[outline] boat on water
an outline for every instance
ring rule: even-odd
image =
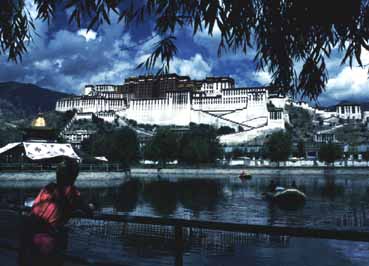
[[[274,192],[267,192],[263,193],[264,197],[269,200],[270,200],[274,203],[276,203],[279,207],[287,209],[295,209],[304,206],[306,199],[306,195],[302,192],[299,190],[295,188],[290,188],[286,189],[282,187],[277,187]]]
[[[239,176],[240,179],[243,180],[247,180],[252,178],[252,175],[250,173],[243,171],[242,171]]]

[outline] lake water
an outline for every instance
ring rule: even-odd
[[[318,228],[346,228],[369,231],[369,175],[342,175],[332,171],[319,175],[269,175],[257,174],[250,180],[242,182],[235,176],[214,179],[204,178],[126,178],[119,174],[101,173],[83,173],[94,178],[82,178],[78,184],[84,197],[89,201],[94,202],[100,212],[218,221],[254,224],[288,226],[302,226]],[[180,254],[174,249],[169,228],[132,225],[122,230],[122,224],[106,223],[97,225],[84,221],[73,221],[70,234],[71,252],[111,263],[134,265],[299,265],[330,265],[334,266],[369,265],[369,243],[330,240],[284,237],[272,237],[263,235],[237,234],[196,230],[186,241],[184,251]],[[305,192],[308,198],[304,207],[297,210],[284,210],[264,200],[260,193],[266,190],[271,178],[286,188],[295,180],[299,189]],[[2,198],[17,204],[27,197],[35,196],[47,178],[41,176],[43,181],[32,181],[2,182],[0,190]],[[0,178],[10,174],[2,173]],[[106,179],[107,174],[114,178]],[[52,175],[51,173],[44,173],[40,175]]]

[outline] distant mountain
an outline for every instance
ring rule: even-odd
[[[369,102],[364,102],[360,104],[362,112],[363,111],[368,111],[369,109]]]
[[[70,95],[64,93],[58,92],[43,88],[37,86],[32,84],[27,84],[15,82],[7,82],[5,83],[0,83],[0,117],[4,118],[8,118],[7,120],[24,118],[36,115],[39,112],[45,112],[49,111],[54,110],[56,102],[59,99]]]

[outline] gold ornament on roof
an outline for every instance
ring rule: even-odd
[[[46,127],[46,122],[43,116],[42,115],[38,115],[32,122],[32,127]]]

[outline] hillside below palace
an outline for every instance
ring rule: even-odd
[[[188,126],[190,122],[200,124],[209,124],[216,127],[227,126],[236,129],[236,133],[220,136],[220,142],[224,144],[237,144],[247,142],[261,135],[269,134],[271,131],[285,129],[285,123],[289,120],[286,108],[288,98],[277,92],[276,88],[268,87],[236,88],[234,80],[228,77],[208,77],[203,80],[193,80],[186,76],[179,76],[175,74],[170,74],[156,77],[150,75],[126,78],[123,85],[86,85],[81,96],[75,96],[58,100],[56,104],[56,111],[63,112],[76,109],[78,117],[88,117],[92,113],[110,123],[117,119],[129,119],[134,120],[141,124]]]

